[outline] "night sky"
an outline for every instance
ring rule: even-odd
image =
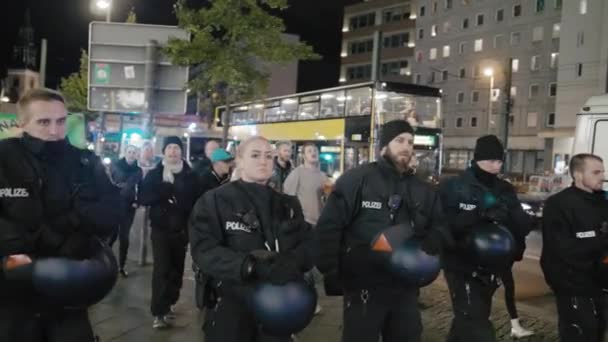
[[[9,65],[13,47],[17,39],[19,27],[23,24],[26,9],[30,8],[37,46],[42,38],[48,38],[47,86],[56,87],[60,79],[78,70],[80,50],[87,48],[89,22],[95,20],[105,20],[105,15],[91,12],[91,0],[12,0],[3,2],[0,14],[0,78],[3,78]],[[338,76],[342,15],[344,5],[360,2],[362,0],[290,0],[290,9],[280,14],[285,20],[288,33],[300,34],[301,39],[312,45],[317,53],[324,57],[321,61],[300,63],[300,71],[298,83],[298,91],[305,91],[333,86],[337,85]],[[134,7],[140,23],[152,24],[175,25],[176,20],[172,11],[174,0],[115,0],[112,15],[112,21],[125,21],[130,8]],[[205,0],[188,0],[192,6],[200,5]]]

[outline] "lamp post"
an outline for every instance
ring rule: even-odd
[[[111,22],[111,16],[112,4],[112,0],[97,0],[96,3],[97,8],[106,11],[106,22]]]
[[[488,132],[490,129],[490,124],[492,116],[492,105],[493,99],[492,99],[494,84],[494,72],[493,68],[487,68],[485,69],[484,70],[484,74],[485,76],[490,78],[489,100],[488,109]]]

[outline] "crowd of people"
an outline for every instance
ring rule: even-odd
[[[404,271],[415,269],[432,274],[432,264],[403,266],[410,259],[439,260],[452,300],[453,318],[447,342],[496,342],[496,331],[489,317],[496,289],[503,284],[514,338],[533,335],[520,323],[514,301],[513,263],[522,260],[531,226],[512,185],[499,177],[505,157],[503,144],[493,134],[478,138],[470,167],[461,175],[444,180],[436,187],[417,176],[413,143],[415,131],[405,119],[386,122],[379,131],[379,160],[353,168],[333,182],[320,170],[318,146],[309,142],[300,147],[302,163],[294,168],[292,153],[296,150],[290,141],[272,142],[258,135],[242,141],[233,156],[212,139],[205,145],[205,158],[193,166],[183,158],[184,145],[179,137],[166,137],[162,149],[162,160],[156,165],[139,165],[137,147],[127,146],[124,157],[111,165],[109,173],[92,152],[76,149],[66,139],[66,109],[62,95],[48,89],[34,89],[18,102],[18,119],[23,136],[0,141],[0,341],[52,341],[79,342],[96,340],[87,314],[88,300],[81,305],[65,305],[39,291],[41,284],[61,290],[64,283],[78,284],[79,278],[66,271],[61,280],[41,277],[43,260],[94,261],[98,250],[119,241],[115,273],[126,279],[130,229],[138,206],[148,206],[153,254],[152,295],[150,309],[155,329],[171,328],[175,318],[174,306],[179,300],[188,245],[196,275],[196,303],[205,313],[205,341],[291,341],[295,332],[281,333],[267,327],[250,299],[264,283],[279,288],[298,282],[313,291],[321,287],[327,296],[343,296],[342,341],[363,342],[421,341],[423,329],[419,304],[420,278]],[[604,178],[603,159],[591,154],[578,154],[570,162],[573,185],[547,200],[543,220],[542,271],[556,298],[560,341],[601,341],[605,330],[603,290],[608,284],[608,199],[602,189]],[[322,311],[314,299],[311,315]],[[409,240],[418,243],[403,250]],[[399,236],[399,246],[389,246]],[[406,252],[407,258],[395,257]]]

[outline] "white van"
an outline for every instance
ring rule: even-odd
[[[590,97],[586,102],[581,111],[577,116],[577,120],[573,150],[573,155],[580,153],[591,153],[600,156],[604,161],[605,168],[608,168],[608,94]],[[608,189],[608,180],[603,188]]]

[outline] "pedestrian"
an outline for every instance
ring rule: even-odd
[[[319,254],[317,266],[323,274],[326,295],[344,295],[342,341],[357,342],[378,342],[381,336],[383,342],[408,341],[421,341],[422,326],[420,313],[417,303],[418,287],[399,282],[370,247],[375,236],[391,226],[409,224],[409,229],[404,228],[404,234],[412,234],[422,239],[422,249],[431,255],[437,255],[449,240],[448,232],[445,228],[437,196],[428,183],[423,182],[414,176],[408,166],[413,152],[414,130],[405,120],[394,120],[383,125],[380,136],[381,158],[376,162],[369,163],[348,171],[337,180],[335,189],[330,195],[316,226]]]
[[[293,280],[302,280],[304,272],[310,270],[313,264],[313,242],[310,227],[305,221],[297,198],[279,193],[266,184],[272,174],[273,164],[272,147],[266,138],[255,136],[242,142],[237,151],[237,168],[240,172],[240,179],[210,191],[199,199],[190,220],[190,235],[193,260],[206,274],[215,299],[211,310],[207,310],[203,329],[206,342],[267,342],[292,341],[289,336],[270,336],[259,328],[248,303],[248,295],[258,283],[268,283],[280,285]]]
[[[608,248],[608,201],[602,188],[605,181],[603,160],[599,156],[591,154],[577,154],[570,159],[569,170],[574,181],[571,186],[548,198],[543,211],[542,230],[543,246],[541,256],[541,265],[546,281],[555,294],[558,314],[558,324],[560,340],[565,342],[578,341],[603,341],[605,327],[603,286],[600,279],[606,277],[598,266],[605,262],[603,258]]]
[[[498,177],[504,160],[504,148],[496,136],[489,135],[477,138],[473,160],[470,167],[461,175],[447,180],[440,184],[441,202],[457,247],[446,250],[443,262],[444,274],[447,281],[453,305],[454,317],[447,342],[489,342],[496,341],[495,329],[489,319],[493,295],[498,287],[504,268],[498,269],[480,266],[480,261],[471,257],[472,252],[465,242],[475,233],[477,226],[487,223],[497,223],[507,228],[513,235],[515,244],[514,259],[521,261],[525,247],[525,237],[529,233],[531,225],[528,217],[523,210],[512,185]],[[496,199],[495,204],[488,204],[483,200],[489,196]],[[504,265],[510,265],[512,257],[505,257]]]
[[[163,147],[163,159],[156,168],[148,172],[144,179],[139,203],[150,206],[149,215],[151,227],[151,236],[154,262],[153,271],[151,312],[154,317],[153,328],[159,329],[170,327],[174,318],[174,311],[173,306],[177,303],[182,285],[186,248],[188,242],[187,229],[188,218],[196,200],[200,196],[197,177],[182,158],[183,144],[180,138],[175,136],[170,136],[165,139]]]
[[[194,162],[192,168],[197,175],[202,176],[210,168],[212,163],[211,160],[212,153],[217,149],[221,147],[218,141],[213,139],[209,139],[205,144],[204,149],[204,154],[201,159]]]
[[[521,338],[530,336],[535,335],[533,331],[525,328],[521,325],[519,317],[516,306],[515,293],[515,284],[513,274],[513,261],[501,275],[501,279],[504,290],[505,298],[505,303],[507,310],[509,314],[511,325],[511,337],[517,338]]]
[[[233,168],[233,156],[224,149],[218,148],[212,152],[210,160],[211,160],[211,167],[201,176],[200,183],[200,193],[203,194],[228,182]],[[195,302],[198,308],[202,310],[205,306],[205,275],[197,264],[193,262],[193,270],[195,274]]]
[[[60,93],[48,89],[36,88],[25,93],[18,103],[17,116],[18,124],[23,133],[21,137],[4,140],[0,142],[0,215],[0,341],[42,342],[47,341],[78,342],[94,342],[95,338],[86,307],[63,307],[44,300],[30,288],[12,280],[11,274],[42,257],[61,257],[76,260],[90,259],[101,240],[106,240],[118,224],[122,214],[114,205],[118,199],[118,193],[111,183],[100,160],[91,151],[78,149],[70,145],[66,137],[66,124],[67,112],[64,99]],[[57,280],[53,285],[56,291],[62,274],[56,274]]]
[[[125,269],[129,244],[129,236],[134,219],[136,211],[138,207],[137,200],[138,191],[140,190],[143,177],[143,171],[138,165],[137,161],[138,157],[138,148],[130,144],[125,150],[125,156],[112,164],[110,172],[113,182],[120,188],[121,204],[125,213],[123,220],[115,231],[110,240],[110,246],[113,246],[116,240],[119,239],[119,272],[122,277],[128,277],[128,273]]]
[[[274,158],[274,165],[273,174],[269,182],[269,185],[279,192],[283,192],[283,186],[285,181],[289,175],[293,168],[291,161],[292,153],[292,143],[289,141],[280,141],[276,143],[276,155]]]

